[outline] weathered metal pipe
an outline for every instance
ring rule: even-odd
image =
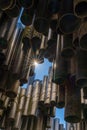
[[[59,85],[56,87],[58,87],[57,91],[58,89],[57,94],[57,102],[56,107],[61,108],[63,108],[65,105],[65,86],[63,85]]]
[[[44,104],[45,98],[46,89],[48,78],[48,76],[44,76],[43,80],[42,87],[40,95],[39,104],[41,104],[39,105]]]
[[[84,97],[83,88],[80,89],[81,97],[81,105],[84,106]]]
[[[31,48],[30,48],[26,50],[24,58],[24,62],[21,70],[22,70],[20,76],[20,82],[23,83],[27,83],[29,76],[31,68],[30,64],[30,60],[29,62],[32,52]]]
[[[51,97],[51,105],[54,106],[56,105],[56,101],[57,93],[57,88],[58,88],[57,84],[53,83],[52,84]]]
[[[55,67],[54,65],[55,68],[53,70],[53,76],[52,81],[57,84],[63,84],[66,79],[68,74],[69,74],[68,70],[69,66],[68,68],[69,64],[67,59],[66,61],[61,55],[61,45],[63,41],[63,36],[62,35],[58,35],[57,40],[56,54]]]
[[[75,15],[76,15],[81,18],[83,18],[87,16],[87,1],[85,0],[74,0],[74,9]]]
[[[2,130],[6,128],[6,123],[5,125],[6,121],[6,116],[5,113],[0,121],[0,129],[2,129]]]
[[[76,55],[74,55],[70,60],[70,76],[72,77],[76,75]]]
[[[20,77],[20,73],[21,71],[24,58],[23,44],[21,43],[19,46],[17,53],[16,57],[15,55],[14,64],[12,66],[12,72],[17,78],[18,76],[18,80]]]
[[[26,26],[30,26],[32,23],[32,21],[34,17],[34,8],[30,8],[28,9],[24,9],[23,11],[20,19],[23,25],[24,24]]]
[[[18,3],[17,0],[16,1],[16,5],[15,3],[12,7],[11,5],[11,8],[9,8],[6,10],[4,11],[8,14],[7,15],[13,18],[18,17],[19,16],[21,11],[21,7]]]
[[[32,92],[33,86],[32,85],[28,85],[26,92],[25,103],[24,102],[24,107],[22,115],[24,116],[28,116],[28,112],[30,101],[31,95],[32,97]]]
[[[8,46],[6,53],[6,59],[4,65],[7,66],[8,66],[8,69],[10,67],[12,60],[15,50],[15,49],[17,45],[17,40],[19,36],[21,31],[21,26],[22,28],[21,24],[17,24],[19,25],[16,27],[10,40]]]
[[[43,2],[43,0],[39,0],[38,3],[37,7],[36,16],[34,23],[34,26],[37,31],[45,35],[49,34],[48,33],[49,25],[49,18],[50,16],[48,10],[48,0],[44,0]]]
[[[48,8],[51,13],[51,14],[55,14],[59,12],[60,10],[60,1],[58,0],[49,0],[48,3]]]
[[[46,128],[51,128],[51,118],[49,116],[47,117]]]
[[[59,130],[63,130],[64,126],[63,124],[59,124]]]
[[[0,3],[0,8],[3,10],[5,10],[11,7],[13,1],[11,0],[3,0],[5,1],[1,0]]]
[[[87,87],[83,88],[84,97],[83,95],[84,99],[87,99],[87,88],[85,88]]]
[[[49,47],[57,43],[57,39],[56,41],[57,37],[57,35],[54,31],[53,33],[51,28],[49,28],[48,38],[48,42],[47,43],[48,47]],[[53,54],[52,53],[52,55],[53,55]]]
[[[86,50],[87,50],[87,44],[86,46],[87,40],[87,28],[86,30],[87,25],[87,21],[86,21],[82,23],[79,30],[79,45],[81,49]]]
[[[0,78],[1,76],[0,81],[0,90],[1,92],[5,91],[6,87],[6,84],[8,75],[8,71],[3,68],[1,68],[0,71]]]
[[[39,51],[39,54],[40,56],[44,56],[47,45],[47,36],[46,38],[43,34],[42,36],[41,43]]]
[[[56,113],[56,107],[55,106],[51,106],[50,109],[50,117],[54,118]]]
[[[7,109],[9,102],[10,98],[6,96],[4,101],[3,108],[6,109]]]
[[[37,121],[36,126],[36,130],[43,130],[43,124],[44,126],[43,122],[44,118],[43,113],[39,110],[38,109],[37,116]]]
[[[57,30],[58,18],[58,13],[54,14],[51,16],[50,24],[50,28],[53,30],[51,31],[56,31]]]
[[[48,81],[46,89],[45,102],[44,103],[46,107],[49,107],[51,104],[50,100],[51,102],[51,94],[52,84],[53,83],[49,82]]]
[[[53,70],[52,66],[50,66],[48,72],[48,82],[52,83],[50,82],[52,82]]]
[[[74,11],[73,0],[65,0],[67,1],[63,0],[61,3],[60,18],[59,23],[59,27],[62,32],[66,34],[68,34],[72,33],[79,28],[81,23],[81,19],[77,17],[74,13]]]
[[[41,81],[37,80],[33,83],[33,87],[32,100],[32,106],[30,103],[31,107],[30,105],[31,109],[29,115],[31,117],[36,117],[36,115],[38,104],[40,92],[40,82]]]
[[[73,45],[76,49],[77,48],[80,46],[79,43],[79,29],[77,30],[73,33]]]
[[[18,89],[20,85],[20,81],[18,80],[17,79],[14,83],[13,82],[10,90],[9,88],[6,92],[6,93],[9,97],[13,98],[17,96]]]
[[[22,111],[20,110],[21,111],[17,111],[16,114],[15,121],[13,126],[13,130],[19,130],[21,126],[21,121]]]
[[[57,118],[55,118],[54,121],[54,130],[59,130],[59,124],[60,120]]]
[[[81,88],[86,87],[87,85],[87,72],[86,74],[87,70],[87,66],[86,68],[87,64],[86,59],[87,55],[87,51],[81,50],[83,49],[79,49],[77,50],[76,61],[76,82],[78,87]]]
[[[73,42],[73,35],[71,34],[67,35],[63,35],[63,39],[61,51],[61,56],[63,56],[65,58],[70,58],[74,56],[75,55],[75,51],[73,47],[72,40]]]
[[[18,93],[16,97],[12,103],[11,109],[9,114],[8,117],[9,122],[14,122],[15,121],[16,113],[19,101],[20,90],[21,90],[19,87],[18,92]]]
[[[81,105],[80,92],[80,88],[79,90],[77,86],[76,88],[75,81],[75,77],[71,78],[69,76],[68,81],[66,81],[65,97],[65,121],[72,123],[76,123],[80,122],[81,118]]]
[[[22,117],[22,121],[20,130],[27,130],[29,118],[27,117]],[[28,129],[29,129],[29,128],[28,127]]]
[[[20,93],[20,101],[18,105],[18,110],[22,110],[23,112],[24,103],[25,99],[26,89],[25,88],[21,88]]]
[[[8,20],[4,22],[0,29],[0,48],[2,49],[6,49],[8,47],[8,43],[11,37],[16,26],[17,20],[17,18],[13,19],[9,18]],[[8,32],[8,30],[9,30],[9,31]]]

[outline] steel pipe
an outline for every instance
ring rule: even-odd
[[[84,97],[83,95],[84,99],[87,99],[87,88],[85,88],[87,87],[83,88]]]
[[[20,15],[21,9],[21,5],[20,7],[17,1],[18,0],[16,0],[16,4],[12,6],[10,6],[12,7],[7,9],[4,11],[8,14],[7,15],[13,18],[18,17]]]
[[[16,27],[10,40],[9,43],[6,53],[6,59],[4,63],[5,66],[8,66],[8,69],[10,67],[14,54],[17,44],[17,40],[19,36],[21,31],[21,27],[22,27],[19,23],[17,27]]]
[[[23,25],[24,24],[26,26],[30,26],[32,23],[32,21],[34,17],[34,8],[30,8],[28,9],[24,9],[23,11],[20,19]]]
[[[69,58],[68,59],[73,57],[75,55],[75,51],[73,47],[72,40],[73,42],[73,35],[71,34],[67,35],[64,35],[63,38],[62,46],[61,51],[61,56],[65,58]]]
[[[65,105],[65,86],[63,85],[58,86],[60,85],[56,86],[58,87],[57,94],[57,100],[56,107],[59,108],[63,108]]]
[[[5,1],[1,0],[0,3],[0,8],[3,10],[5,10],[11,7],[13,0],[3,0]]]
[[[87,16],[87,1],[85,0],[74,0],[74,9],[75,15],[76,15],[81,18],[83,18]]]
[[[20,91],[21,89],[19,87],[18,92],[18,93],[16,97],[12,103],[10,113],[9,111],[8,119],[10,123],[15,121],[16,113],[18,107],[19,99]]]
[[[8,71],[7,71],[3,68],[1,68],[0,71],[0,78],[1,76],[0,81],[0,91],[3,92],[4,92],[6,88],[6,84],[8,75]]]
[[[57,40],[56,54],[55,64],[54,68],[55,67],[53,70],[53,76],[52,81],[57,84],[63,84],[66,79],[68,74],[69,74],[68,70],[69,66],[69,64],[68,60],[65,60],[61,55],[61,46],[63,45],[61,45],[63,41],[63,36],[62,35],[58,35]]]
[[[68,78],[68,81],[66,82],[65,97],[65,119],[64,117],[65,121],[66,121],[70,123],[76,123],[80,122],[81,118],[81,105],[80,92],[80,88],[79,90],[77,86],[76,88],[75,81],[75,77],[71,78]]]
[[[63,0],[61,3],[61,9],[60,14],[59,27],[60,29],[63,33],[68,34],[72,33],[79,28],[81,23],[81,19],[77,17],[74,13],[74,9],[73,0],[65,0],[67,1]]]
[[[87,69],[86,67],[87,63],[86,61],[87,51],[81,50],[83,49],[78,49],[77,51],[76,60],[77,64],[76,62],[76,80],[77,86],[81,88],[86,87],[87,83],[87,77],[86,73]]]
[[[79,29],[77,30],[73,33],[73,43],[72,43],[75,48],[79,48],[80,47],[79,43],[80,45],[79,40]]]
[[[30,59],[32,52],[31,48],[30,48],[26,50],[24,56],[24,62],[21,70],[20,77],[20,82],[24,84],[25,83],[27,83],[29,76],[31,68],[29,59]]]
[[[34,22],[34,26],[37,31],[47,36],[49,27],[49,18],[50,16],[48,10],[48,0],[44,0],[43,2],[43,0],[39,0],[37,7],[36,13],[36,17]]]
[[[20,101],[18,105],[18,110],[22,110],[23,111],[24,104],[25,98],[26,89],[25,88],[21,88],[20,93],[20,100],[18,101]]]
[[[82,23],[79,30],[79,45],[81,49],[86,50],[87,50],[87,44],[86,46],[87,39],[86,41],[87,37],[87,28],[86,30],[87,25],[87,21],[86,21]]]
[[[53,83],[52,84],[51,97],[51,105],[54,106],[56,105],[56,101],[57,93],[57,88],[58,88],[57,84]]]
[[[50,117],[54,118],[56,113],[56,107],[55,106],[51,106],[50,109]]]
[[[30,106],[29,107],[31,97],[32,95],[33,86],[32,85],[28,85],[26,92],[25,103],[24,102],[24,107],[23,111],[22,116],[28,116],[28,110]]]
[[[44,76],[42,86],[40,96],[39,102],[40,106],[42,104],[44,104],[45,98],[46,88],[47,86],[48,76]]]
[[[63,124],[59,124],[59,130],[63,130],[64,126]]]
[[[59,124],[60,120],[57,118],[55,118],[54,121],[54,130],[59,130]]]
[[[47,83],[46,92],[44,105],[47,107],[49,107],[51,104],[50,100],[51,102],[51,95],[52,83],[50,82]]]
[[[32,106],[30,103],[31,106],[29,107],[31,107],[29,115],[30,117],[34,117],[35,119],[36,116],[38,104],[40,92],[40,82],[41,81],[38,80],[34,81],[33,86],[32,100],[32,102],[31,100]]]

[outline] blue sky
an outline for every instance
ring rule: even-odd
[[[38,79],[43,80],[43,76],[46,75],[48,75],[48,70],[51,65],[51,63],[46,59],[45,59],[43,64],[38,64],[35,68],[35,72],[36,74],[35,79]],[[56,109],[56,117],[60,119],[60,123],[61,123],[65,124],[64,119],[64,109]]]

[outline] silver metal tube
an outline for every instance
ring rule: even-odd
[[[22,115],[24,116],[28,116],[28,112],[30,101],[30,99],[32,95],[32,90],[33,86],[32,85],[28,85],[26,92],[25,103],[24,102],[24,107]]]
[[[54,106],[52,107],[51,105],[50,110],[50,117],[55,117],[56,111],[56,107]]]
[[[23,118],[25,117],[22,117],[21,127],[20,130],[27,130],[28,124],[28,122],[29,118],[27,117]]]
[[[22,111],[20,110],[21,111],[17,111],[14,124],[13,126],[13,130],[19,130],[21,126],[21,121]]]
[[[84,98],[83,95],[84,97],[83,88],[80,89],[81,97],[81,103],[83,107],[85,100],[84,102]]]
[[[7,109],[10,98],[6,96],[5,101],[4,99],[4,104],[3,105],[4,109]]]
[[[58,86],[60,85],[56,86],[58,87],[57,96],[57,102],[56,107],[61,108],[63,108],[65,105],[65,86],[63,85]]]
[[[51,128],[51,118],[49,117],[47,117],[47,121],[46,128]]]
[[[0,129],[2,129],[2,130],[6,128],[5,124],[6,120],[5,122],[6,118],[6,116],[4,114],[3,117],[0,122]]]
[[[30,47],[27,51],[27,52],[24,57],[25,58],[24,61],[22,68],[22,71],[20,75],[21,75],[20,80],[22,83],[27,83],[28,81],[30,70],[31,69],[29,60],[30,58],[32,53],[32,49]]]
[[[38,103],[39,99],[40,91],[40,81],[38,80],[36,80],[33,85],[33,89],[32,98],[32,102],[31,111],[29,115],[35,117],[36,115]]]
[[[59,124],[60,120],[57,118],[55,118],[54,121],[54,130],[59,130]]]
[[[49,67],[48,74],[48,82],[52,82],[53,70],[53,68],[51,67]]]
[[[50,100],[51,102],[51,95],[52,83],[50,82],[48,82],[46,90],[45,102],[44,103],[46,107],[47,105],[47,107],[51,105]]]
[[[22,44],[21,39],[19,40],[20,44],[19,42],[20,45],[19,45],[17,53],[15,59],[13,67],[12,66],[13,70],[12,68],[13,74],[14,74],[19,78],[22,66],[23,61],[24,59],[23,60],[24,56],[23,47],[23,42]],[[21,35],[19,36],[21,37]]]
[[[9,122],[11,122],[15,120],[16,114],[17,109],[19,101],[20,90],[21,90],[19,86],[18,93],[12,104],[12,106],[9,114],[8,117]]]
[[[38,109],[37,118],[36,130],[43,130],[43,120],[44,120],[42,112],[39,110]]]
[[[39,103],[42,104],[44,104],[45,98],[46,89],[47,85],[48,76],[44,76],[42,85],[42,89],[41,90]]]
[[[56,101],[57,93],[57,84],[53,83],[52,84],[51,97],[51,105],[54,106],[56,105]]]
[[[20,95],[20,100],[18,101],[20,101],[18,106],[18,110],[23,110],[25,98],[26,89],[25,88],[21,88]]]
[[[17,44],[17,40],[19,36],[21,29],[20,27],[16,27],[14,31],[11,39],[7,49],[6,56],[6,60],[4,64],[7,65],[11,64],[9,65],[11,65],[12,59],[14,54],[12,53],[16,51],[15,50]]]
[[[54,122],[54,118],[49,119],[51,120],[51,126],[50,130],[55,130],[54,127],[55,129]]]
[[[59,130],[63,130],[64,126],[63,124],[59,124]]]

